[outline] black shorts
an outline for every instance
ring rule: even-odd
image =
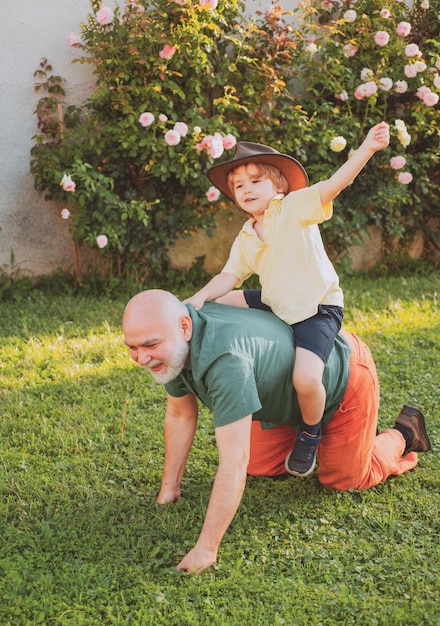
[[[341,328],[343,317],[343,311],[342,307],[331,305],[318,305],[318,310],[317,314],[303,321],[291,325],[294,332],[294,345],[308,350],[320,357],[325,364],[333,347],[336,336]],[[268,311],[272,309],[261,301],[261,290],[244,290],[243,295],[249,307]]]

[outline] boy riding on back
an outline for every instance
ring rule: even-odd
[[[330,178],[309,187],[307,174],[301,164],[293,158],[265,145],[247,142],[238,142],[233,159],[214,166],[208,171],[208,179],[250,216],[233,243],[228,261],[222,271],[186,301],[199,310],[206,301],[217,300],[225,304],[270,310],[293,328],[296,353],[293,374],[293,381],[302,415],[302,424],[293,450],[286,458],[286,471],[295,476],[306,477],[313,471],[316,461],[316,450],[320,441],[321,421],[327,396],[322,380],[325,364],[333,347],[335,338],[341,327],[343,316],[343,295],[337,274],[325,251],[318,225],[332,217],[332,200],[354,180],[375,152],[387,147],[389,143],[389,127],[384,121],[372,128],[359,148]],[[239,286],[253,274],[258,274],[262,290],[230,291]]]

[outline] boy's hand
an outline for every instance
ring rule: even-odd
[[[203,306],[206,300],[203,296],[199,295],[199,293],[197,293],[192,296],[191,297],[184,300],[183,299],[183,304],[192,304],[193,306],[196,310],[200,310]]]
[[[389,145],[390,137],[389,126],[386,122],[382,122],[371,128],[366,137],[364,143],[365,146],[374,152],[381,150],[385,148]]]

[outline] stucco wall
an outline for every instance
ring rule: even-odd
[[[66,96],[71,103],[81,101],[91,83],[89,70],[80,64],[71,65],[75,53],[66,43],[66,33],[76,30],[90,8],[89,0],[19,0],[8,4],[8,10],[3,12],[0,45],[0,121],[1,125],[0,178],[0,266],[10,265],[12,252],[15,258],[15,264],[24,271],[36,274],[49,273],[59,266],[68,267],[72,265],[71,243],[66,222],[59,218],[59,207],[51,206],[36,194],[33,188],[33,179],[29,172],[30,151],[33,136],[37,130],[34,112],[39,97],[34,91],[34,74],[42,57],[46,57],[53,66],[56,73],[68,79]]]

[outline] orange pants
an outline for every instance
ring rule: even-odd
[[[397,430],[390,428],[376,435],[379,400],[379,386],[375,364],[368,347],[354,334],[342,332],[352,349],[350,360],[350,374],[345,395],[340,405],[330,421],[323,429],[317,453],[318,463],[318,477],[321,484],[326,487],[340,490],[357,489],[367,489],[385,481],[390,475],[399,475],[415,467],[418,461],[417,453],[412,452],[402,457],[405,447],[404,437]],[[284,460],[294,446],[296,434],[291,426],[278,426],[264,431],[258,421],[252,422],[250,460],[247,473],[254,476],[275,476],[285,473]]]

